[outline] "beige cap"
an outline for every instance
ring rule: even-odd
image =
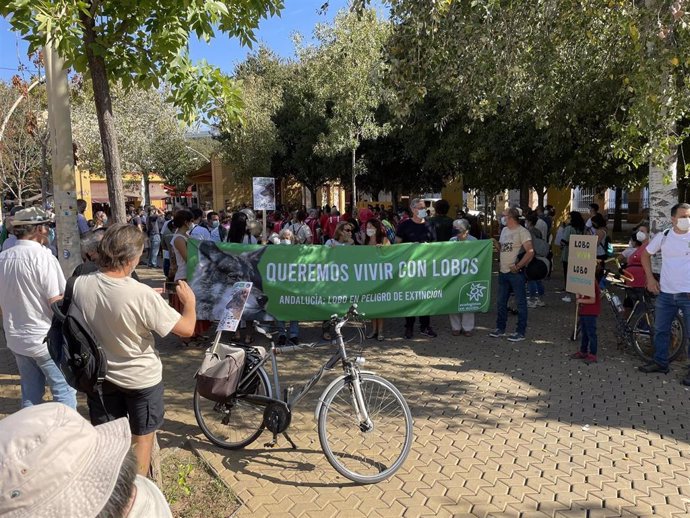
[[[14,215],[12,223],[15,226],[30,225],[34,225],[50,223],[54,221],[54,215],[47,212],[37,207],[30,207],[32,208],[23,209],[19,211]]]
[[[94,427],[73,409],[63,404],[50,402],[25,408],[0,421],[0,518],[65,518],[72,517],[89,518],[97,516],[107,502],[114,488],[124,459],[131,446],[131,435],[127,419],[123,418]]]

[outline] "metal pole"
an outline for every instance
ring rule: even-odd
[[[80,238],[77,222],[77,212],[75,174],[70,109],[69,84],[64,61],[51,46],[48,42],[45,48],[46,72],[50,128],[51,132],[54,198],[54,208],[56,216],[56,226],[58,257],[61,266],[66,277],[70,276],[76,267],[81,263]]]

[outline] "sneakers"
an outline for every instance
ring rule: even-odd
[[[517,333],[513,333],[506,339],[511,342],[518,342],[523,341],[525,340],[525,336],[521,334]]]
[[[570,296],[568,294],[561,299],[563,302],[570,303],[572,300]]]
[[[584,353],[580,351],[577,351],[577,352],[571,355],[570,358],[573,359],[579,359],[583,360],[588,356],[587,353]]]
[[[597,356],[590,353],[589,353],[585,356],[584,361],[585,363],[589,364],[593,363],[597,363]]]
[[[503,330],[497,328],[489,334],[490,337],[497,338],[505,337],[506,336],[506,332]]]
[[[535,301],[537,307],[544,307],[546,304],[541,297],[537,297]]]
[[[658,372],[662,373],[667,374],[670,370],[668,366],[665,367],[660,365],[655,362],[651,362],[649,363],[638,367],[638,370],[644,373],[653,373]]]
[[[535,298],[529,298],[527,302],[527,306],[529,309],[533,309],[537,307],[537,302]]]
[[[413,331],[412,328],[405,328],[404,337],[406,339],[412,339],[413,335]]]
[[[429,337],[434,338],[438,336],[436,332],[430,327],[427,327],[427,328],[420,330],[420,333],[425,336]]]

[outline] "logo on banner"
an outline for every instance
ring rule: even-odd
[[[489,283],[486,281],[472,281],[462,286],[459,293],[458,306],[458,312],[471,312],[480,311],[489,303]]]

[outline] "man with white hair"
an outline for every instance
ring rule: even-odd
[[[44,340],[51,326],[52,312],[50,305],[61,298],[65,288],[65,278],[57,260],[46,246],[49,240],[49,225],[52,221],[51,216],[41,209],[33,207],[16,212],[13,222],[13,230],[18,239],[16,245],[0,254],[0,302],[7,345],[14,355],[20,375],[22,406],[25,407],[42,403],[47,382],[54,400],[76,408],[76,393],[67,383],[62,373],[52,359]]]
[[[47,403],[23,409],[0,420],[0,501],[0,516],[7,518],[73,518],[172,518],[171,511],[163,495],[153,482],[137,474],[136,459],[130,446],[131,436],[127,418],[122,418],[94,427],[74,410],[58,403]]]

